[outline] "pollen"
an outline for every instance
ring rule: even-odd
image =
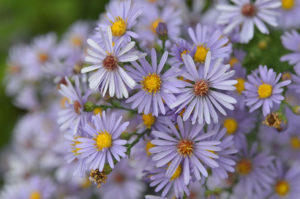
[[[154,147],[155,147],[155,145],[151,143],[150,139],[146,144],[145,149],[146,152],[148,156],[151,156],[151,152],[149,152],[150,149]]]
[[[117,66],[118,61],[116,57],[112,55],[108,55],[103,61],[102,63],[104,68],[110,71],[114,70],[116,69],[118,65]]]
[[[242,93],[245,89],[245,79],[241,78],[237,78],[237,80],[236,78],[237,82],[234,86],[236,87],[236,91],[239,92],[237,93],[241,95]]]
[[[282,8],[285,10],[292,10],[290,9],[294,8],[295,4],[295,0],[281,0],[282,4]]]
[[[31,192],[31,193],[29,197],[29,199],[41,199],[41,195],[39,191],[35,191]]]
[[[176,179],[180,176],[182,172],[182,168],[180,164],[175,171],[171,178],[171,182],[172,181]]]
[[[229,62],[230,66],[233,67],[234,67],[235,64],[239,63],[239,61],[236,57],[232,57]]]
[[[144,90],[148,92],[149,93],[155,93],[160,91],[161,84],[161,80],[160,76],[155,73],[150,74],[149,72],[148,76],[144,77],[141,83]]]
[[[259,96],[259,98],[264,99],[270,97],[272,94],[272,85],[263,83],[264,84],[262,84],[258,87],[258,91],[257,92]]]
[[[93,139],[96,141],[96,148],[100,151],[106,148],[110,148],[112,145],[112,138],[111,134],[106,131],[102,132],[99,132],[96,138]]]
[[[273,127],[279,130],[281,129],[281,124],[282,120],[280,118],[278,113],[272,113],[268,115],[267,115],[264,121],[263,120],[263,124],[267,125],[268,126]]]
[[[150,113],[151,114],[143,114],[142,117],[144,125],[149,129],[150,129],[155,122],[155,120],[156,120],[154,116]]]
[[[237,172],[242,175],[248,175],[252,170],[252,164],[250,160],[246,159],[243,159],[241,160],[237,163],[236,168]]]
[[[286,196],[288,193],[290,189],[289,183],[288,182],[284,180],[281,180],[277,182],[275,186],[275,191],[278,195],[282,196]]]
[[[75,101],[73,105],[74,109],[74,111],[78,114],[80,114],[81,109],[81,105],[79,101]]]
[[[100,108],[96,108],[93,110],[93,114],[96,115],[100,114],[101,117],[102,115],[102,109]]]
[[[164,22],[162,19],[158,18],[158,19],[152,22],[151,27],[151,31],[156,34],[156,30],[158,26],[158,24]]]
[[[201,80],[197,82],[194,85],[194,92],[196,96],[200,96],[202,97],[207,95],[208,93],[209,87],[207,82],[203,80]]]
[[[206,47],[203,45],[199,45],[201,46],[197,46],[197,49],[194,55],[194,59],[195,61],[200,63],[204,63],[208,52],[209,50],[210,49]]]
[[[249,3],[248,3],[244,5],[243,6],[241,11],[242,15],[244,15],[246,17],[253,17],[256,13],[256,8],[253,4]]]
[[[300,148],[300,139],[298,137],[294,136],[292,138],[291,136],[290,143],[292,148],[296,150],[299,150]]]
[[[183,156],[188,156],[192,155],[194,148],[194,142],[190,140],[184,139],[182,139],[182,141],[181,139],[177,145],[177,149],[178,153],[182,155]]]
[[[225,119],[223,124],[226,129],[228,134],[234,134],[236,131],[238,127],[238,125],[237,121],[233,118],[227,118]]]
[[[44,62],[48,61],[49,58],[47,54],[42,52],[38,54],[38,58],[41,63],[46,63]]]
[[[127,27],[126,21],[124,21],[121,17],[117,16],[119,17],[116,17],[114,22],[112,23],[111,27],[112,35],[118,37],[119,37],[125,34]]]
[[[71,38],[71,42],[73,46],[81,46],[83,42],[82,43],[82,38],[79,36],[74,36]]]
[[[90,173],[90,180],[96,184],[97,184],[97,188],[101,188],[101,185],[105,183],[106,183],[107,177],[107,176],[104,172],[100,172],[99,169],[95,169],[97,170],[91,170]]]

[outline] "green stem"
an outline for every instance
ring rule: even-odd
[[[127,108],[121,106],[111,105],[96,105],[93,107],[98,108],[100,108],[104,110],[109,109],[109,108],[112,109],[118,109],[125,110],[130,112],[138,114],[136,113],[139,113],[135,110]]]
[[[133,146],[134,146],[139,142],[140,138],[141,138],[146,134],[150,133],[150,129],[146,129],[145,131],[140,134],[138,134],[137,138],[130,144],[127,145],[127,153],[130,158],[130,156],[131,150]]]

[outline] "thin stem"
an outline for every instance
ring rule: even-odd
[[[135,110],[131,109],[120,106],[112,105],[95,105],[95,108],[100,108],[104,110],[109,109],[109,108],[112,109],[119,109],[128,111],[134,113],[139,113]]]
[[[137,138],[130,144],[127,145],[127,153],[130,158],[130,156],[131,150],[133,146],[134,146],[139,142],[140,138],[141,138],[146,134],[150,133],[150,129],[146,129],[145,131],[140,134],[138,134]]]

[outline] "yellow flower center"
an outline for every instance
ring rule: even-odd
[[[176,179],[181,175],[182,169],[181,165],[179,165],[175,171],[171,178],[171,182],[172,181]]]
[[[236,131],[238,127],[238,125],[237,121],[233,118],[227,118],[225,119],[223,124],[226,129],[227,129],[227,133],[230,134],[234,134]]]
[[[283,196],[287,195],[290,189],[289,183],[288,182],[284,180],[281,180],[277,182],[275,186],[275,190],[278,195]]]
[[[291,73],[289,72],[284,72],[282,75],[282,80],[291,80],[292,78]]]
[[[154,116],[150,113],[151,114],[143,114],[142,117],[144,125],[149,129],[150,129],[155,122],[155,120],[156,120]]]
[[[122,18],[118,16],[112,24],[111,27],[112,35],[118,37],[123,36],[126,31],[127,27],[126,23]]]
[[[236,81],[237,79],[237,83],[235,84],[236,90],[238,93],[238,94],[242,94],[242,93],[245,89],[245,79],[241,78],[237,78]]]
[[[158,18],[158,19],[153,22],[152,21],[151,28],[152,32],[156,34],[156,29],[159,23],[164,22],[162,19]]]
[[[81,46],[83,42],[82,41],[81,37],[79,36],[74,36],[71,38],[71,42],[73,46]]]
[[[149,76],[144,77],[141,83],[144,90],[148,92],[149,93],[155,93],[159,91],[161,86],[161,80],[160,76],[154,73],[152,74],[147,75]]]
[[[181,139],[177,145],[177,149],[178,153],[182,155],[183,156],[189,156],[193,153],[194,147],[194,142],[190,140],[184,139],[182,141]]]
[[[229,62],[230,66],[233,67],[234,67],[235,64],[239,62],[239,61],[236,57],[232,57]]]
[[[262,99],[270,97],[272,94],[272,86],[270,84],[266,84],[265,83],[261,84],[258,88],[258,92],[257,90],[259,97],[260,98]]]
[[[300,149],[300,139],[297,137],[293,136],[292,138],[291,136],[290,143],[292,148],[296,150]]]
[[[242,175],[247,175],[251,172],[252,168],[252,164],[250,160],[246,159],[243,159],[241,160],[237,163],[236,168],[237,172]]]
[[[111,134],[106,131],[102,132],[99,132],[98,136],[95,138],[94,138],[96,142],[96,146],[99,151],[100,151],[105,148],[108,148],[112,146],[112,138]]]
[[[204,63],[208,52],[209,50],[209,48],[207,48],[203,45],[199,46],[197,46],[197,49],[194,55],[194,59],[195,61],[200,63]]]
[[[282,0],[282,8],[285,10],[289,10],[293,8],[295,4],[295,1],[293,0]]]
[[[151,143],[150,139],[146,144],[145,149],[148,156],[151,156],[151,152],[148,151],[155,146],[155,145]]]
[[[96,108],[93,110],[93,114],[96,115],[100,114],[101,117],[102,115],[102,109],[100,108]]]
[[[31,193],[29,197],[29,199],[41,199],[41,195],[39,191],[35,191],[31,192]]]

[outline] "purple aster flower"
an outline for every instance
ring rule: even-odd
[[[175,193],[176,198],[182,198],[186,193],[186,195],[190,195],[188,188],[185,184],[184,181],[184,176],[183,174],[184,172],[181,164],[177,164],[179,165],[175,168],[174,174],[172,176],[168,177],[165,172],[170,166],[166,166],[159,168],[153,169],[149,172],[148,176],[150,176],[150,187],[152,187],[156,186],[155,191],[155,192],[159,192],[162,191],[161,195],[162,197],[166,197],[169,192]]]
[[[144,6],[143,13],[137,26],[137,34],[139,35],[140,45],[148,47],[148,49],[152,49],[158,40],[158,36],[156,30],[159,24],[159,23],[163,23],[167,25],[168,39],[171,40],[176,40],[180,33],[180,26],[182,22],[180,15],[181,14],[180,10],[170,3],[167,3],[162,10],[155,4],[148,4]]]
[[[60,83],[60,87],[59,92],[63,97],[64,95],[63,101],[64,99],[62,106],[65,108],[58,113],[59,117],[58,122],[62,131],[69,129],[71,130],[73,134],[77,134],[81,128],[87,118],[90,114],[91,113],[85,112],[84,111],[84,105],[87,101],[88,96],[91,94],[91,91],[87,91],[83,96],[82,94],[82,90],[80,86],[80,81],[78,76],[75,76],[74,80],[75,82],[75,86],[73,86],[69,79],[65,78],[66,85]]]
[[[170,178],[176,173],[176,169],[182,164],[183,178],[186,185],[191,181],[191,175],[195,176],[197,180],[201,180],[201,175],[207,178],[208,174],[204,166],[207,166],[213,168],[219,166],[215,159],[217,159],[219,156],[210,151],[220,151],[220,146],[219,148],[220,141],[216,140],[212,140],[208,141],[206,139],[218,133],[218,129],[214,129],[206,133],[205,134],[203,130],[204,124],[198,124],[192,125],[190,121],[183,122],[181,117],[179,115],[177,118],[177,124],[179,129],[177,130],[175,126],[170,120],[166,120],[166,123],[169,127],[168,131],[152,131],[152,133],[156,138],[150,142],[155,146],[148,151],[153,154],[152,158],[156,163],[156,167],[161,167],[168,164],[169,165],[166,171],[166,176]]]
[[[223,180],[228,178],[228,172],[232,173],[236,170],[235,169],[234,167],[236,163],[234,157],[235,159],[235,154],[238,152],[234,145],[234,137],[230,135],[228,137],[226,134],[226,128],[220,129],[220,126],[216,126],[214,127],[210,125],[207,131],[209,132],[214,131],[218,132],[212,136],[207,138],[206,141],[220,141],[219,148],[220,146],[220,151],[211,151],[214,152],[220,158],[216,159],[217,164],[218,163],[219,167],[212,168],[212,174],[215,179],[219,181]]]
[[[300,47],[299,49],[300,43],[300,35],[296,30],[292,30],[292,31],[284,33],[281,38],[283,46],[287,49],[291,51],[292,51],[292,53],[285,55],[279,60],[283,61],[288,61],[290,65],[297,65],[296,68],[299,67],[300,67]]]
[[[101,188],[101,192],[100,192],[103,199],[138,199],[142,197],[142,195],[141,195],[145,189],[145,187],[144,183],[138,180],[136,174],[135,170],[130,164],[129,160],[127,159],[122,159],[116,166],[113,170],[108,176],[108,178],[106,182]]]
[[[274,174],[271,170],[272,164],[274,157],[269,155],[267,151],[259,152],[257,151],[258,143],[254,143],[249,151],[246,143],[244,145],[240,152],[239,156],[236,161],[236,172],[239,178],[237,184],[234,188],[234,192],[237,194],[239,193],[245,195],[249,198],[260,198],[265,192],[270,190],[271,186],[274,181]]]
[[[128,142],[119,138],[122,132],[124,132],[129,123],[130,122],[122,122],[122,116],[117,118],[116,114],[113,113],[107,116],[104,110],[101,117],[99,113],[91,118],[91,123],[86,123],[82,130],[90,137],[81,137],[77,138],[78,142],[77,147],[79,148],[78,153],[78,158],[84,160],[86,165],[88,169],[99,169],[99,172],[103,170],[105,163],[109,162],[108,163],[111,168],[114,168],[114,163],[113,158],[118,161],[120,161],[120,157],[126,157],[126,148],[124,145]]]
[[[300,21],[298,20],[294,20],[300,17],[300,1],[298,0],[281,0],[281,3],[280,16],[278,20],[279,22],[279,26],[283,28],[295,28],[299,27],[300,23]]]
[[[151,66],[146,59],[139,59],[140,65],[136,62],[131,63],[135,68],[128,67],[128,71],[131,73],[134,80],[140,83],[135,87],[139,91],[133,95],[128,99],[127,99],[126,103],[132,103],[132,108],[138,108],[138,112],[146,114],[153,113],[154,116],[158,116],[159,113],[166,114],[166,108],[164,104],[170,107],[172,103],[174,103],[176,99],[174,93],[179,93],[180,91],[178,88],[182,86],[182,82],[177,79],[178,71],[174,68],[170,69],[163,73],[163,69],[167,60],[168,54],[167,50],[163,55],[159,63],[157,63],[157,58],[156,51],[152,48],[151,55]]]
[[[268,69],[267,66],[259,66],[259,69],[252,72],[252,74],[247,77],[248,80],[245,84],[245,89],[246,100],[245,98],[246,105],[250,107],[250,112],[254,111],[262,106],[263,110],[263,115],[265,116],[270,113],[272,107],[274,103],[279,104],[284,98],[281,93],[283,92],[283,87],[290,84],[291,80],[286,80],[278,83],[282,74],[276,75],[273,69]]]
[[[184,39],[180,39],[173,45],[171,49],[171,53],[170,54],[174,57],[170,58],[169,62],[171,66],[178,67],[182,66],[184,64],[183,62],[182,55],[184,54],[188,54],[192,56],[193,52],[192,51],[192,45],[185,40]]]
[[[271,196],[268,197],[268,199],[298,199],[300,194],[300,188],[299,190],[300,182],[300,172],[299,161],[289,168],[284,167],[283,163],[278,159],[277,159],[275,164],[274,167],[274,172],[276,175],[276,179],[274,184],[273,185],[273,189],[271,192]]]
[[[87,42],[91,47],[87,50],[88,54],[85,59],[86,62],[93,64],[93,65],[86,67],[82,69],[82,73],[94,71],[92,75],[89,78],[89,85],[92,90],[99,89],[100,92],[104,97],[108,89],[110,97],[116,96],[117,98],[128,97],[128,92],[126,86],[132,88],[137,84],[127,73],[120,64],[123,63],[135,61],[141,57],[141,54],[135,50],[131,50],[135,47],[135,42],[126,43],[122,38],[113,44],[111,28],[107,27],[106,35],[104,35],[102,31],[100,31],[101,37],[102,42],[98,42],[98,43],[94,40],[88,38]],[[103,43],[106,45],[101,45]]]
[[[211,54],[211,59],[213,60],[217,58],[220,58],[229,57],[231,53],[232,47],[227,37],[224,37],[219,29],[215,29],[212,27],[204,26],[200,24],[197,24],[195,31],[191,28],[188,29],[188,32],[191,39],[195,48],[193,51],[193,57],[195,62],[200,63],[204,63],[206,59],[207,54],[210,50]]]
[[[253,113],[249,113],[249,112],[245,107],[241,107],[237,106],[236,108],[235,106],[235,110],[229,111],[227,116],[222,117],[222,123],[225,128],[228,135],[233,135],[234,145],[235,143],[236,148],[241,148],[243,144],[246,140],[246,136],[245,135],[251,132],[255,126],[256,120],[257,120],[256,115],[258,114]]]
[[[99,26],[99,27],[106,31],[106,26],[110,26],[112,33],[113,37],[125,37],[124,41],[125,40],[130,41],[132,36],[132,38],[137,38],[138,36],[132,29],[136,23],[138,17],[142,14],[142,10],[141,9],[137,4],[137,3],[131,0],[125,0],[123,1],[112,1],[108,6],[107,11],[105,14],[105,18],[104,15]]]
[[[69,168],[71,169],[73,174],[75,175],[84,176],[86,169],[86,165],[85,165],[83,160],[82,159],[78,159],[78,155],[80,154],[80,148],[78,148],[78,144],[80,143],[77,139],[81,137],[79,136],[75,136],[72,134],[68,133],[66,134],[65,135],[66,140],[65,145],[65,157],[67,162],[70,166]]]
[[[257,0],[253,3],[252,1],[248,0],[230,0],[234,5],[228,4],[230,5],[218,5],[217,9],[221,11],[218,19],[218,23],[226,25],[226,28],[224,30],[224,34],[227,34],[237,27],[240,27],[240,43],[247,43],[253,38],[254,34],[254,25],[258,28],[260,32],[268,35],[269,31],[264,23],[264,22],[272,26],[277,26],[277,21],[276,17],[278,13],[276,9],[280,7],[281,3],[279,0]]]
[[[297,93],[300,94],[300,67],[295,67],[295,73],[297,74],[292,74],[292,84],[288,87],[293,90]]]
[[[205,122],[209,124],[211,120],[215,123],[218,123],[218,118],[217,111],[226,116],[226,113],[222,106],[226,107],[228,109],[233,110],[235,106],[231,105],[237,102],[235,99],[228,95],[222,92],[227,91],[235,90],[234,84],[238,81],[230,79],[234,74],[234,71],[230,70],[230,65],[225,65],[221,64],[221,60],[219,59],[211,64],[211,53],[208,51],[204,67],[198,67],[198,72],[193,60],[191,56],[187,55],[182,55],[187,72],[181,75],[188,81],[183,81],[185,88],[181,89],[181,94],[178,95],[177,100],[171,105],[171,109],[179,106],[177,112],[181,111],[183,108],[187,107],[183,115],[183,120],[187,120],[190,116],[194,124],[197,120],[201,124]]]

